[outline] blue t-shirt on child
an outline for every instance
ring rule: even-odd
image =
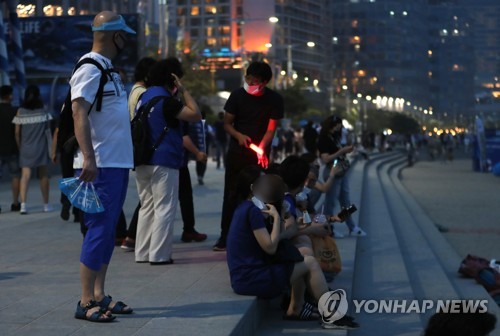
[[[227,240],[227,261],[230,273],[232,289],[238,294],[257,296],[263,298],[273,298],[279,296],[289,284],[290,275],[293,270],[293,264],[281,264],[271,265],[266,262],[266,254],[255,238],[254,231],[259,229],[266,228],[266,223],[262,212],[250,201],[243,201],[234,212]]]

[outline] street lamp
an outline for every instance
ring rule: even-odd
[[[272,23],[276,23],[279,22],[279,18],[275,17],[276,16],[272,16],[268,18],[268,21]]]
[[[311,48],[315,47],[316,43],[315,45],[315,42],[311,41],[309,41],[305,44],[308,45],[306,46]]]

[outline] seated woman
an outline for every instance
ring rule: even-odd
[[[317,214],[316,206],[322,195],[328,191],[331,187],[337,174],[341,174],[344,169],[340,166],[332,166],[327,177],[323,183],[319,181],[320,164],[317,156],[311,153],[304,153],[300,158],[308,162],[310,166],[310,168],[306,183],[307,193],[307,202],[298,202],[297,207],[302,210],[306,208],[311,217],[313,217]],[[329,216],[332,214],[324,214],[324,207],[323,205],[319,214],[324,215],[316,217],[316,219],[320,219],[319,223],[336,222],[340,222],[336,216]],[[335,238],[343,238],[344,236],[335,229],[332,232]]]
[[[304,222],[304,213],[307,209],[307,202],[297,202],[297,196],[304,193],[304,187],[308,185],[310,168],[309,164],[303,159],[296,156],[290,156],[282,162],[279,171],[281,176],[287,188],[287,192],[285,198],[285,204],[288,209],[286,219],[286,231],[281,235],[287,237],[291,237],[294,244],[304,256],[314,256],[312,242],[308,235],[324,237],[331,234],[330,226],[327,221],[315,223],[310,223]],[[332,221],[340,221],[339,217],[333,216],[329,219]]]
[[[238,185],[239,191],[247,194],[244,201],[239,205],[234,214],[229,233],[227,248],[227,259],[233,291],[241,295],[250,295],[268,299],[280,296],[290,285],[292,289],[291,301],[284,318],[296,320],[315,320],[320,317],[315,311],[314,307],[304,302],[304,294],[307,286],[313,294],[315,299],[319,300],[324,293],[328,292],[328,288],[321,270],[314,257],[305,256],[303,262],[276,263],[272,264],[268,262],[268,256],[276,254],[282,228],[282,224],[279,212],[272,203],[279,205],[282,203],[285,187],[280,177],[273,175],[265,175],[258,178],[251,186],[250,190],[243,190],[239,187],[249,184],[240,181]],[[351,317],[345,317],[340,320],[323,326],[325,328],[351,328],[359,326]],[[264,210],[260,210],[252,200],[253,196],[265,203]],[[270,233],[266,225],[265,215],[272,219],[272,226]]]

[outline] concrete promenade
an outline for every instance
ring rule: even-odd
[[[5,177],[0,183],[0,203],[4,212],[0,215],[0,335],[198,335],[274,335],[281,334],[304,335],[420,335],[430,314],[354,314],[352,304],[349,310],[361,324],[361,329],[350,331],[323,331],[316,322],[283,322],[277,301],[268,302],[236,295],[231,291],[224,253],[211,252],[211,247],[218,236],[223,184],[223,171],[217,170],[210,162],[204,186],[194,186],[197,229],[208,234],[210,239],[203,243],[184,244],[180,242],[182,223],[178,212],[175,230],[174,265],[152,267],[148,264],[135,264],[133,255],[116,248],[108,275],[107,293],[135,308],[135,315],[119,316],[115,324],[95,324],[74,319],[73,314],[80,294],[78,261],[82,238],[77,224],[59,219],[57,175],[51,181],[51,202],[57,208],[51,213],[43,213],[38,185],[33,180],[29,192],[30,214],[25,216],[8,212],[10,205],[10,189]],[[459,278],[456,272],[463,251],[499,258],[498,245],[488,241],[494,234],[460,232],[470,229],[467,213],[473,208],[484,205],[473,217],[487,233],[498,228],[498,207],[488,201],[500,181],[489,175],[475,175],[466,169],[466,162],[457,161],[447,166],[421,161],[413,168],[400,171],[405,165],[405,155],[396,152],[373,155],[371,161],[360,161],[352,168],[351,183],[352,202],[360,206],[354,218],[367,233],[368,237],[339,239],[338,244],[344,268],[329,287],[346,289],[349,299],[450,299],[461,298],[488,299],[486,292],[472,280]],[[128,222],[137,203],[137,194],[132,174],[124,209]],[[471,245],[455,244],[454,235],[473,236]],[[459,195],[464,190],[470,190],[472,184],[476,185],[474,201]],[[463,180],[472,181],[468,189],[452,189]],[[444,188],[454,195],[443,199],[437,186]],[[435,223],[451,228],[448,233],[439,233]],[[490,302],[491,311],[500,319],[499,310]],[[491,335],[500,335],[499,329]],[[342,224],[341,231],[348,231]]]

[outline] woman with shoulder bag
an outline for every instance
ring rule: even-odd
[[[341,165],[343,173],[337,174],[330,188],[326,193],[324,207],[325,213],[330,214],[334,214],[335,202],[337,199],[342,209],[351,205],[349,183],[349,175],[347,174],[351,164],[345,155],[353,151],[353,146],[342,146],[340,141],[342,128],[342,119],[335,115],[325,119],[322,123],[322,128],[319,136],[318,147],[321,159],[326,165],[325,173],[329,173],[333,165]],[[345,222],[349,229],[349,234],[355,236],[365,236],[366,234],[362,229],[358,227],[349,215]],[[335,230],[334,231],[335,238],[340,238],[344,236]]]

